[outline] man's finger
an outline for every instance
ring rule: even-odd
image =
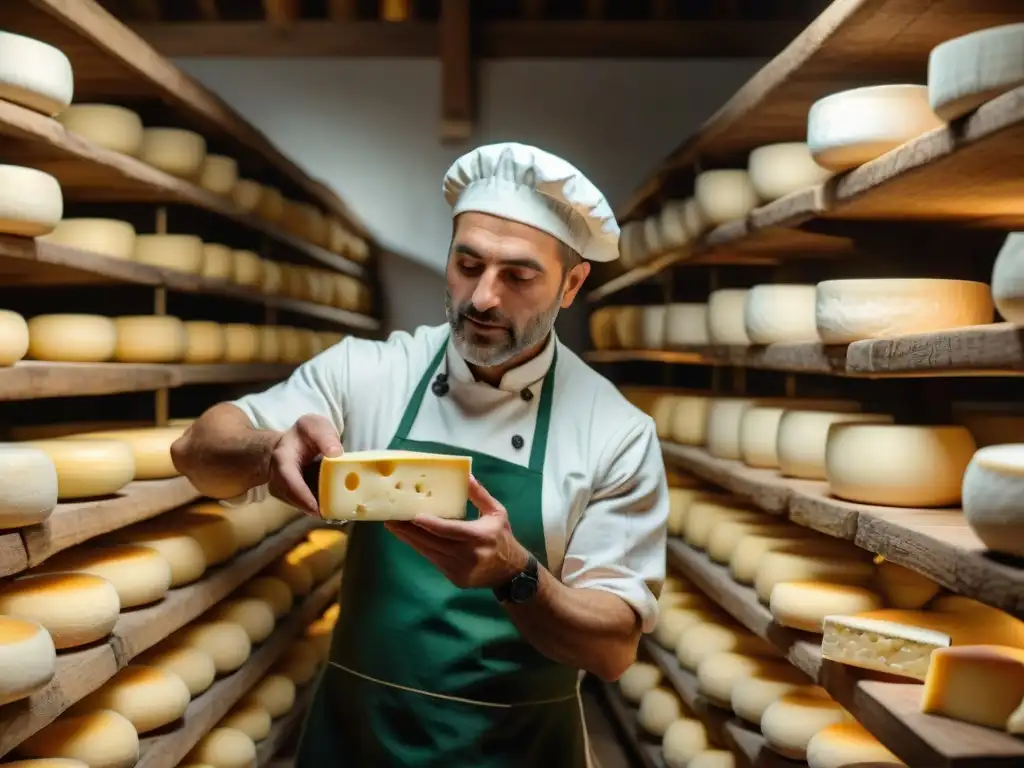
[[[503,505],[494,498],[479,482],[472,474],[469,479],[468,493],[469,499],[478,510],[481,516],[505,513],[506,511]]]
[[[343,447],[339,436],[333,424],[324,417],[312,415],[301,418],[298,424],[302,436],[308,444],[315,448],[315,452],[327,457],[340,456],[343,452]]]
[[[285,493],[291,497],[300,509],[313,516],[320,517],[319,509],[316,501],[305,481],[299,468],[291,463],[284,463],[277,468],[279,481]]]
[[[433,535],[444,539],[465,541],[480,538],[480,536],[473,523],[462,520],[453,520],[425,514],[419,514],[412,520],[411,524]]]
[[[443,546],[437,539],[417,529],[408,523],[396,522],[389,522],[384,525],[394,536],[426,557],[439,567],[448,568],[454,567],[457,561]]]

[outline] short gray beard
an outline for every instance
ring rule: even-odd
[[[538,344],[552,331],[559,312],[562,295],[561,291],[550,307],[529,320],[522,329],[514,328],[509,330],[505,341],[489,345],[474,344],[464,333],[465,320],[462,314],[462,308],[453,307],[450,291],[446,290],[445,305],[447,319],[452,332],[452,337],[456,350],[469,364],[487,368],[503,365],[525,351]]]

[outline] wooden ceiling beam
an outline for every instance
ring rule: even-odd
[[[439,31],[439,43],[441,62],[441,138],[443,142],[459,142],[468,139],[472,134],[475,121],[475,80],[471,49],[471,27],[470,0],[441,0]]]

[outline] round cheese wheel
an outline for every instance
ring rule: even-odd
[[[257,213],[266,220],[273,222],[280,220],[284,213],[284,198],[280,191],[274,187],[263,185],[258,203]]]
[[[138,156],[145,162],[172,175],[187,179],[196,179],[200,176],[207,149],[205,139],[199,134],[184,128],[144,128],[142,142]]]
[[[816,324],[820,340],[826,344],[848,344],[859,340],[892,337],[906,334],[923,333],[991,323],[994,318],[994,308],[989,285],[971,280],[927,279],[864,279],[824,281],[818,284],[816,299]]]
[[[665,338],[666,346],[670,348],[676,348],[694,345],[703,346],[711,343],[708,333],[708,305],[704,303],[675,303],[667,305],[665,324]]]
[[[13,311],[0,309],[0,366],[10,366],[24,358],[29,348],[29,326],[21,315]]]
[[[177,362],[183,359],[187,350],[188,338],[184,323],[176,317],[154,315],[121,316],[115,319],[117,339],[114,357],[118,362],[143,363],[168,363]]]
[[[974,111],[983,104],[1024,83],[1024,24],[1017,23],[982,29],[945,41],[931,50],[928,63],[928,93],[930,106],[938,117],[946,121],[952,121]]]
[[[973,455],[963,476],[962,488],[964,517],[979,539],[993,551],[1024,557],[1024,513],[1020,501],[1024,488],[1024,444],[990,445],[980,449]]]
[[[262,273],[260,289],[265,293],[270,294],[276,294],[280,292],[283,284],[283,273],[281,265],[277,262],[268,260],[264,260],[262,264]]]
[[[659,395],[654,398],[652,405],[649,408],[643,409],[651,415],[655,422],[656,432],[659,438],[666,439],[670,438],[670,429],[672,416],[677,402],[679,398],[671,395]]]
[[[82,546],[63,551],[35,568],[36,573],[83,573],[101,577],[110,583],[117,592],[121,609],[129,609],[161,600],[166,595],[171,583],[171,567],[160,553],[148,547],[132,545],[97,547]]]
[[[248,635],[243,627],[236,623],[225,621],[203,622],[187,626],[172,636],[173,644],[179,644],[201,650],[212,658],[218,676],[228,674],[240,668],[249,658],[252,647]]]
[[[258,334],[258,358],[260,362],[267,363],[275,363],[280,360],[282,353],[278,328],[275,326],[259,326],[257,330]]]
[[[218,727],[228,728],[240,731],[256,742],[263,740],[269,735],[272,725],[272,719],[267,709],[257,704],[250,703],[237,706],[219,723]]]
[[[821,635],[823,619],[829,615],[850,615],[882,608],[884,604],[882,597],[869,589],[853,585],[811,581],[778,582],[771,590],[769,606],[774,619],[781,625]]]
[[[216,727],[198,742],[185,759],[185,762],[193,762],[207,764],[215,768],[252,768],[256,760],[256,747],[252,739],[241,731],[232,728]]]
[[[15,751],[24,757],[45,758],[67,758],[80,761],[92,768],[133,768],[139,758],[139,742],[138,733],[129,720],[120,714],[111,710],[98,710],[91,712],[74,715],[66,713],[19,744]]]
[[[248,250],[234,250],[233,257],[232,280],[240,285],[248,286],[259,289],[263,278],[264,261],[255,252]]]
[[[128,222],[113,219],[91,218],[62,219],[53,231],[41,238],[42,242],[58,245],[98,254],[112,258],[128,260],[134,259],[136,235],[134,227]]]
[[[665,203],[657,217],[658,229],[658,237],[665,250],[674,250],[684,247],[690,240],[690,235],[685,226],[685,219],[683,213],[685,202],[680,200],[672,200]]]
[[[133,111],[122,106],[107,104],[74,104],[63,111],[57,118],[67,131],[75,134],[100,147],[131,156],[136,156],[140,153],[143,141],[143,124],[139,115]]]
[[[183,324],[186,332],[186,349],[183,361],[187,363],[202,364],[218,363],[224,359],[226,352],[226,336],[223,326],[216,322],[200,321],[190,321]]]
[[[314,330],[302,329],[299,332],[299,337],[302,353],[303,361],[311,359],[317,355],[322,351],[318,334]]]
[[[747,294],[744,307],[744,324],[745,334],[753,344],[818,342],[816,322],[816,287],[811,285],[767,284],[754,286]]]
[[[288,562],[305,564],[312,575],[314,584],[322,583],[331,573],[334,562],[329,552],[310,542],[302,542],[286,554]]]
[[[781,549],[767,552],[762,556],[754,582],[755,591],[762,602],[769,603],[773,588],[779,583],[793,581],[825,581],[838,584],[867,585],[873,577],[873,563],[862,559],[847,558],[818,550],[819,554],[811,554],[806,550],[796,547],[791,549]]]
[[[737,544],[729,561],[730,572],[734,580],[739,583],[748,585],[753,584],[761,559],[766,552],[781,549],[791,548],[801,542],[809,541],[812,545],[818,543],[822,537],[810,530],[797,526],[793,526],[785,534],[769,533],[758,533],[747,535]]]
[[[714,398],[708,406],[707,417],[706,448],[712,456],[725,459],[741,459],[740,430],[743,417],[748,409],[758,404],[756,400],[744,398]]]
[[[126,443],[131,449],[135,464],[134,480],[150,480],[174,477],[180,474],[174,466],[171,459],[170,450],[172,443],[186,431],[183,427],[150,427],[126,430],[106,430],[76,434],[73,439],[93,439],[116,440]]]
[[[236,552],[250,549],[260,543],[266,535],[266,522],[264,517],[258,509],[253,509],[249,506],[237,507],[227,507],[215,502],[202,502],[184,508],[190,513],[197,515],[208,515],[225,519],[231,524],[233,539],[236,546]]]
[[[199,180],[200,186],[216,194],[224,196],[230,195],[238,179],[238,165],[236,160],[227,156],[215,154],[207,154],[203,162]]]
[[[870,764],[874,768],[880,768],[884,765],[905,766],[905,763],[898,758],[861,725],[851,720],[826,726],[811,737],[806,748],[806,756],[808,768],[843,768],[850,766]]]
[[[835,93],[812,104],[808,114],[807,139],[811,154],[818,165],[836,172],[846,171],[875,159],[891,150],[943,125],[929,105],[927,86],[894,84],[859,88]]]
[[[773,519],[765,514],[727,498],[708,497],[696,500],[692,503],[687,516],[685,539],[690,546],[701,550],[706,549],[712,530],[716,524],[729,520],[757,523]]]
[[[308,565],[302,562],[289,562],[286,558],[282,558],[265,570],[264,575],[279,579],[288,585],[294,596],[304,596],[311,592],[314,584],[314,576]]]
[[[260,203],[263,192],[265,188],[258,183],[250,179],[239,179],[235,184],[231,192],[231,197],[233,201],[238,207],[244,211],[249,212],[255,211]]]
[[[161,518],[160,523],[168,530],[187,535],[196,540],[202,549],[208,567],[219,565],[231,559],[238,550],[235,528],[231,521],[223,515],[205,514],[186,508]]]
[[[692,197],[685,200],[683,206],[683,219],[685,227],[692,239],[697,239],[706,232],[710,225],[695,197]]]
[[[645,732],[658,737],[663,737],[671,724],[682,716],[683,708],[680,699],[676,693],[665,688],[657,687],[645,693],[641,699],[637,715],[639,725]]]
[[[707,331],[710,342],[716,345],[727,345],[746,346],[752,343],[746,332],[745,319],[745,307],[749,290],[728,288],[714,291],[709,295],[707,315]]]
[[[293,642],[291,646],[287,649],[275,668],[275,672],[289,678],[298,686],[302,686],[309,682],[316,674],[319,664],[320,656],[316,647],[307,640],[300,639]]]
[[[787,409],[782,415],[777,428],[776,453],[780,470],[785,476],[816,480],[826,480],[826,467],[825,458],[829,429],[834,423],[853,422],[891,424],[894,418],[890,415],[867,413],[847,413],[831,411],[808,411]]]
[[[0,233],[26,237],[38,237],[52,232],[61,220],[63,213],[63,199],[60,185],[56,178],[36,169],[10,165],[0,165]]]
[[[826,473],[830,493],[840,498],[861,503],[905,507],[934,507],[956,505],[960,503],[962,478],[975,450],[974,440],[966,428],[958,426],[910,426],[885,424],[837,423],[830,426],[826,448]]]
[[[192,274],[200,274],[203,268],[204,250],[202,239],[192,235],[166,234],[146,234],[136,236],[134,255],[135,260],[141,263],[156,267],[175,270]]]
[[[7,704],[27,697],[50,682],[56,671],[56,655],[54,643],[49,633],[41,626],[35,622],[7,616],[0,616],[0,704]]]
[[[183,680],[172,672],[139,664],[131,664],[120,671],[104,685],[74,706],[73,713],[82,714],[99,710],[110,710],[120,714],[129,720],[139,734],[144,734],[162,727],[182,717],[190,702],[190,692]]]
[[[326,568],[328,575],[338,571],[344,562],[347,553],[348,541],[347,535],[340,531],[325,529],[311,531],[307,538],[311,546],[319,548],[323,553],[322,557],[329,562]]]
[[[705,493],[701,488],[673,488],[669,487],[669,514],[667,522],[667,533],[671,536],[681,537],[685,534],[686,522],[689,510],[693,502],[703,497]]]
[[[830,725],[851,720],[850,715],[821,688],[816,686],[806,686],[785,695],[766,709],[761,719],[761,730],[770,749],[787,758],[802,761],[806,759],[806,751],[809,741],[817,732]]]
[[[117,621],[120,609],[119,595],[111,583],[100,577],[83,573],[34,575],[21,577],[0,587],[0,614],[38,623],[50,634],[56,649],[60,650],[85,645],[107,637]]]
[[[667,432],[667,436],[674,442],[685,445],[704,445],[707,439],[707,431],[708,415],[713,399],[708,397],[698,396],[679,396],[674,400]]]
[[[29,341],[28,354],[32,359],[59,362],[103,362],[112,359],[116,346],[116,326],[111,318],[94,315],[74,314],[52,314],[33,317],[28,321]]]
[[[279,530],[301,514],[298,510],[284,502],[268,494],[262,501],[247,505],[258,510],[264,521],[268,535]]]
[[[174,674],[182,680],[187,688],[191,697],[195,697],[206,691],[213,683],[216,676],[216,670],[213,659],[209,654],[198,648],[185,646],[166,646],[162,644],[156,648],[147,652],[138,659],[139,663]]]
[[[683,667],[696,672],[703,661],[718,654],[727,652],[752,656],[776,656],[776,651],[767,642],[745,629],[732,625],[712,621],[692,625],[681,633],[675,649],[677,658]]]
[[[299,329],[293,327],[283,326],[278,328],[278,335],[281,351],[281,361],[293,364],[304,362],[304,357]]]
[[[714,622],[720,620],[720,615],[715,608],[709,607],[698,607],[682,608],[670,607],[661,611],[652,635],[657,643],[667,650],[674,651],[678,646],[682,635],[689,628],[705,622]]]
[[[799,688],[806,686],[807,678],[801,671],[787,664],[779,664],[768,670],[763,670],[739,680],[733,685],[730,706],[736,716],[759,727],[764,712],[771,704]]]
[[[695,197],[703,218],[713,226],[744,217],[759,204],[757,193],[746,170],[713,170],[698,174],[695,180]]]
[[[63,758],[43,758],[39,759],[33,759],[5,762],[5,766],[16,768],[89,768],[87,764],[78,760],[67,759]]]
[[[750,520],[745,518],[721,520],[715,523],[709,533],[705,549],[709,557],[715,562],[726,564],[730,562],[737,548],[743,539],[751,535],[785,536],[794,528],[793,524],[768,515],[766,519]]]
[[[666,336],[666,322],[667,308],[663,305],[644,307],[642,311],[641,324],[641,340],[643,349],[656,350],[664,348]]]
[[[359,302],[359,292],[360,284],[356,279],[350,276],[338,274],[333,276],[335,287],[335,303],[339,308],[346,309],[350,311],[357,311]]]
[[[778,427],[786,409],[781,407],[763,406],[753,406],[746,409],[741,417],[739,437],[739,452],[744,463],[751,467],[774,468],[778,466],[777,440]]]
[[[694,765],[694,760],[707,749],[710,743],[706,729],[703,723],[693,718],[680,718],[672,722],[665,730],[662,743],[663,758],[667,768],[689,768]]]
[[[746,678],[780,666],[781,662],[774,662],[758,657],[729,652],[715,653],[701,661],[696,671],[699,692],[712,703],[723,708],[730,708],[733,689],[736,683]]]
[[[322,616],[307,627],[305,638],[316,647],[320,663],[328,662],[333,638],[333,631],[336,623],[336,619]]]
[[[996,308],[1004,320],[1018,324],[1024,323],[1024,233],[1010,233],[1005,240],[998,254],[993,267],[991,282],[993,297]]]
[[[171,574],[171,587],[180,587],[194,582],[203,576],[207,566],[204,550],[198,541],[190,535],[169,530],[161,530],[155,525],[141,525],[128,528],[114,533],[111,539],[120,543],[147,547],[159,553],[169,565]]]
[[[36,448],[14,444],[0,444],[0,506],[0,529],[9,529],[41,523],[51,514],[58,501],[58,476],[54,463],[46,452]]]
[[[735,755],[730,751],[719,749],[708,749],[694,756],[689,762],[685,764],[685,768],[736,768],[737,764]],[[667,768],[682,768],[682,766],[670,766]]]
[[[125,442],[118,440],[58,438],[50,440],[29,441],[20,445],[38,449],[47,454],[56,468],[58,484],[58,499],[63,500],[91,498],[112,495],[131,482],[135,474],[134,457],[130,446]]]
[[[643,308],[638,306],[620,306],[615,313],[614,318],[617,347],[623,349],[639,349],[642,345],[642,318]]]
[[[249,580],[238,589],[236,594],[243,597],[250,597],[264,601],[271,606],[275,619],[279,619],[286,615],[290,612],[293,601],[293,595],[291,587],[282,579],[263,576]]]
[[[339,254],[344,254],[347,250],[348,233],[344,229],[343,224],[337,219],[332,216],[329,220],[329,241],[328,248],[332,251]]]
[[[290,712],[294,704],[296,693],[295,684],[288,678],[281,675],[272,674],[265,677],[261,682],[256,685],[243,701],[248,704],[257,704],[263,707],[270,713],[271,717],[276,719]]]
[[[51,117],[65,109],[72,101],[74,86],[72,67],[67,56],[58,48],[35,39],[3,31],[0,35],[0,99],[11,102]]]
[[[241,598],[224,602],[216,606],[207,613],[203,618],[214,621],[223,621],[237,624],[243,628],[248,636],[251,643],[255,645],[265,641],[272,633],[275,626],[275,618],[273,610],[269,603],[256,598]]]
[[[831,175],[829,171],[816,163],[807,144],[803,142],[786,142],[759,147],[751,152],[748,158],[748,170],[751,184],[762,202],[770,202],[797,191],[822,183]]]
[[[876,573],[880,589],[890,607],[908,610],[920,609],[939,593],[940,587],[932,580],[916,572],[891,562],[882,559],[876,565]],[[967,515],[965,503],[965,517]]]
[[[232,276],[234,259],[233,250],[227,246],[217,243],[203,243],[203,253],[201,274],[205,277],[213,279],[230,280]]]

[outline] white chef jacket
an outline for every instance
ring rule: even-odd
[[[443,343],[448,345],[445,358],[431,376],[447,371],[450,391],[442,398],[427,390],[409,437],[414,440],[440,442],[484,453],[525,467],[529,462],[543,380],[558,350],[542,492],[543,521],[548,569],[566,585],[607,591],[622,598],[638,612],[645,632],[652,631],[658,616],[657,597],[664,579],[668,506],[667,479],[653,420],[627,401],[609,381],[591,369],[552,333],[542,354],[505,374],[497,388],[476,380],[465,361],[456,350],[447,325],[392,333],[385,343],[349,337],[302,365],[284,382],[234,402],[258,429],[285,430],[304,414],[318,413],[334,422],[347,451],[385,449],[390,443],[417,384]],[[252,501],[265,494],[265,489],[254,489],[247,497]],[[527,388],[535,395],[527,400],[520,394]]]

